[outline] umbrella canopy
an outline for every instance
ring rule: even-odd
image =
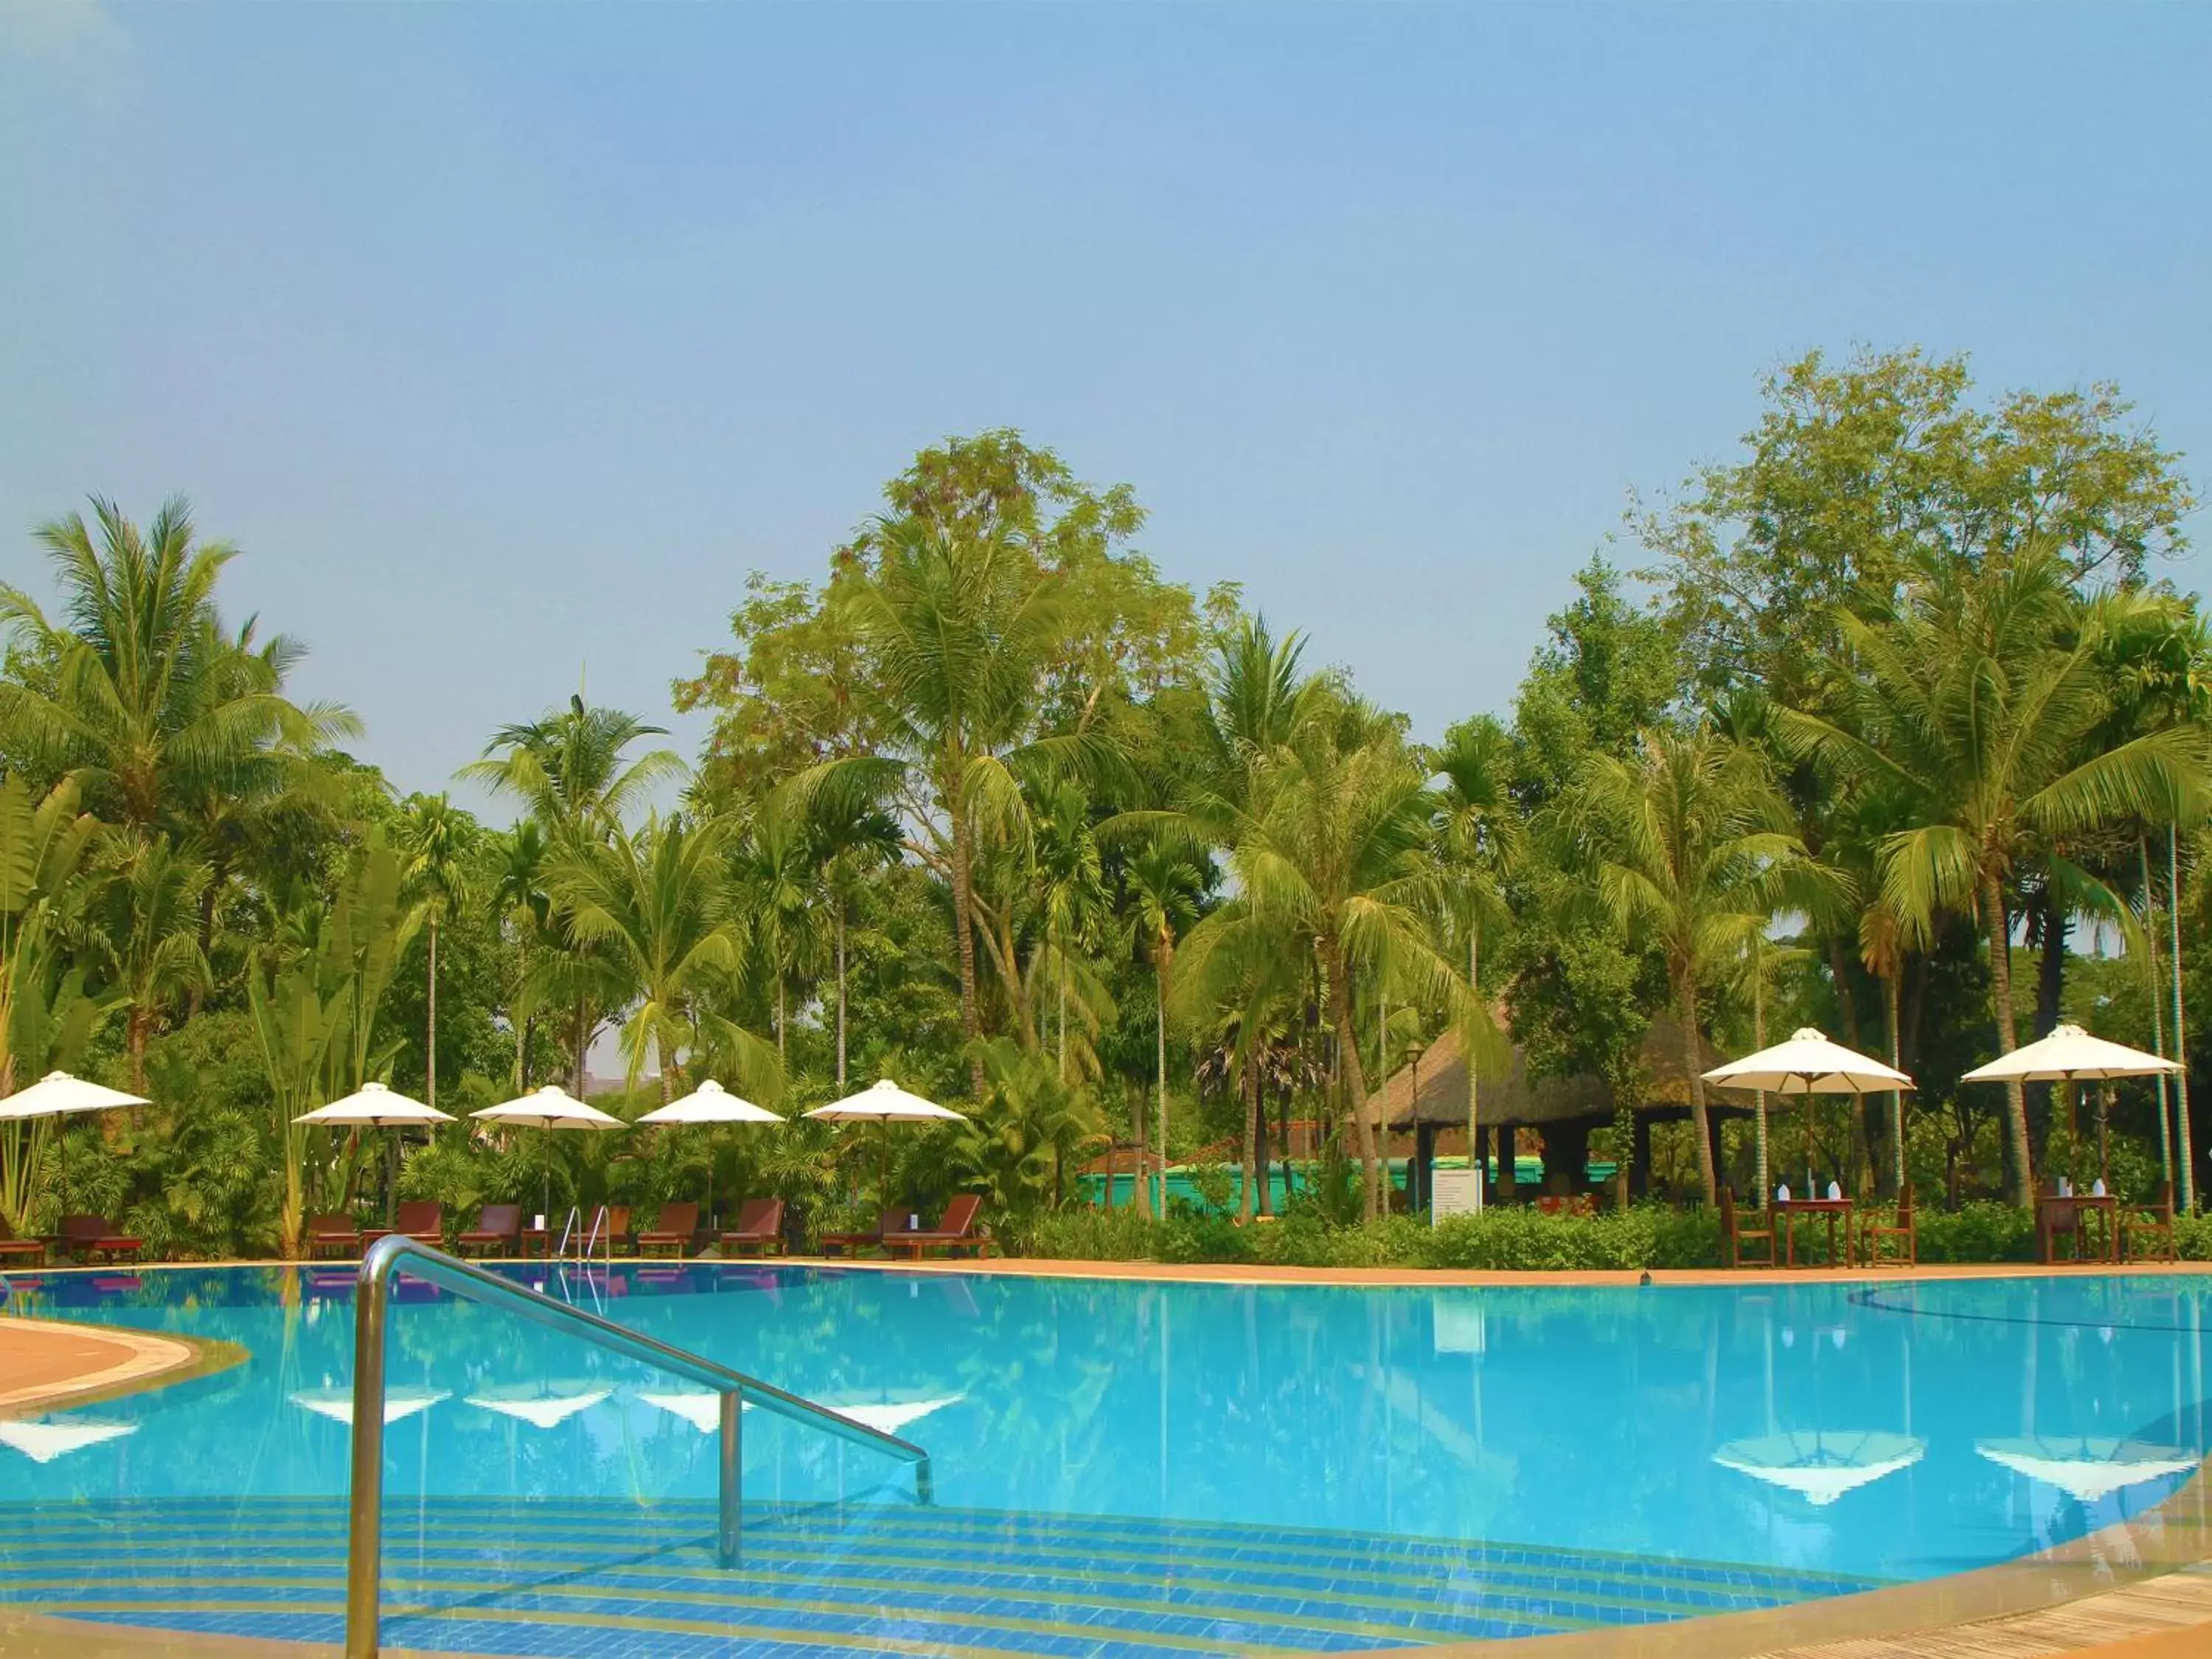
[[[143,1105],[150,1103],[141,1097],[88,1082],[57,1070],[39,1081],[0,1102],[0,1119],[28,1119],[77,1112]]]
[[[2202,1462],[2197,1455],[2179,1448],[2151,1446],[2106,1437],[2052,1438],[2037,1437],[1978,1442],[1975,1449],[1981,1457],[2035,1480],[2055,1486],[2083,1504],[2094,1504],[2126,1486],[2149,1480],[2195,1473]]]
[[[2078,1025],[2061,1024],[2045,1036],[1964,1074],[1962,1080],[1991,1082],[2042,1080],[2094,1080],[2183,1072],[2181,1063],[2089,1035]]]
[[[1804,1027],[1786,1041],[1704,1073],[1704,1080],[1719,1086],[1789,1095],[1871,1093],[1915,1086],[1910,1076],[1882,1062],[1831,1042],[1819,1030]]]
[[[548,1085],[525,1096],[471,1114],[472,1118],[514,1126],[556,1130],[603,1131],[622,1130],[629,1126],[621,1119],[573,1097],[556,1085]]]
[[[67,1419],[44,1421],[0,1421],[0,1443],[9,1446],[41,1464],[50,1463],[63,1455],[136,1432],[138,1424]]]
[[[1868,1431],[1791,1431],[1729,1443],[1713,1453],[1713,1462],[1769,1484],[1796,1492],[1814,1505],[1826,1507],[1850,1492],[1920,1462],[1926,1443],[1917,1438],[1892,1432]]]
[[[392,1091],[380,1082],[369,1082],[357,1091],[295,1118],[295,1122],[319,1125],[365,1125],[374,1127],[396,1127],[454,1121],[451,1115]]]
[[[708,1079],[696,1091],[638,1118],[641,1124],[780,1123],[785,1121],[778,1115],[726,1091],[718,1082]]]
[[[810,1118],[836,1121],[966,1121],[963,1115],[909,1092],[886,1079],[849,1097],[816,1109],[804,1115]]]

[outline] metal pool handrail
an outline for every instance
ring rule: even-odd
[[[410,1275],[714,1389],[720,1396],[718,1554],[725,1568],[737,1564],[741,1528],[740,1407],[747,1396],[768,1411],[912,1462],[918,1501],[928,1504],[933,1498],[930,1455],[908,1441],[842,1416],[832,1409],[533,1291],[410,1238],[393,1235],[379,1240],[365,1253],[358,1274],[350,1457],[346,1636],[346,1659],[376,1659],[379,1640],[386,1320],[389,1281],[404,1263]]]

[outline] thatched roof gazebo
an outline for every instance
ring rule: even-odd
[[[1530,1079],[1524,1049],[1515,1044],[1494,1076],[1487,1064],[1479,1072],[1476,1158],[1498,1156],[1498,1195],[1513,1197],[1512,1133],[1522,1128],[1538,1128],[1543,1134],[1545,1185],[1572,1191],[1586,1188],[1589,1134],[1614,1121],[1619,1106],[1612,1084],[1594,1073]],[[1426,1202],[1428,1170],[1438,1134],[1468,1127],[1469,1106],[1465,1054],[1459,1032],[1448,1030],[1392,1077],[1370,1104],[1381,1123],[1415,1138],[1412,1192],[1417,1206]],[[1639,1197],[1649,1189],[1650,1123],[1683,1120],[1690,1115],[1689,1079],[1679,1021],[1662,1014],[1652,1019],[1638,1047],[1638,1061],[1647,1085],[1632,1107],[1635,1128],[1631,1188]],[[1748,1106],[1709,1089],[1706,1102],[1715,1135],[1723,1117],[1749,1115]],[[1701,1042],[1701,1070],[1717,1064],[1721,1057],[1709,1042]]]

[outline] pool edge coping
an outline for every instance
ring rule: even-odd
[[[0,1395],[0,1420],[83,1407],[185,1382],[243,1364],[250,1356],[241,1346],[227,1341],[179,1334],[151,1332],[83,1321],[0,1314],[0,1331],[25,1328],[79,1334],[126,1351],[122,1361],[48,1382],[30,1384]]]

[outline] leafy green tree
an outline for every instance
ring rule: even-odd
[[[422,910],[426,933],[428,956],[425,1025],[425,1101],[434,1108],[438,1085],[438,1033],[439,945],[441,927],[449,916],[473,901],[481,850],[481,835],[473,816],[456,807],[443,793],[434,797],[416,794],[404,802],[394,827],[397,848],[403,860],[409,890]]]
[[[1352,976],[1395,991],[1398,998],[1463,1012],[1465,990],[1434,943],[1431,921],[1439,907],[1443,886],[1431,854],[1436,799],[1396,721],[1353,701],[1331,696],[1255,766],[1249,803],[1237,813],[1228,860],[1238,892],[1194,930],[1191,943],[1218,950],[1242,932],[1280,939],[1295,956],[1318,960],[1323,998],[1360,1145],[1364,1212],[1370,1221],[1382,1212],[1381,1165],[1364,1060],[1353,1019]]]
[[[1166,1016],[1177,939],[1197,922],[1204,878],[1198,868],[1168,847],[1158,844],[1142,849],[1127,861],[1123,874],[1130,930],[1152,970],[1155,994],[1156,1095],[1155,1126],[1164,1170],[1170,1162]],[[1138,1202],[1141,1212],[1151,1213],[1149,1191],[1140,1172]],[[1137,1138],[1141,1151],[1144,1137],[1140,1123]]]
[[[335,704],[295,704],[283,694],[283,678],[302,653],[298,643],[283,636],[257,644],[251,627],[234,635],[223,632],[214,604],[217,577],[236,552],[226,544],[196,544],[188,507],[180,499],[166,503],[143,534],[111,501],[93,501],[97,532],[76,514],[38,528],[63,592],[63,623],[55,624],[22,589],[0,585],[0,621],[14,633],[9,674],[0,679],[0,746],[12,764],[47,780],[75,776],[95,805],[137,837],[162,822],[185,832],[187,807],[213,799],[246,799],[282,792],[307,781],[306,757],[332,738],[359,729],[354,716]]]
[[[2071,567],[2047,551],[1976,569],[1949,563],[1920,570],[1895,615],[1877,624],[1848,614],[1837,618],[1845,649],[1832,675],[1844,712],[1835,720],[1808,710],[1783,710],[1784,729],[1813,754],[1899,792],[1911,820],[1881,842],[1878,870],[1883,899],[1902,921],[1925,928],[1947,908],[1976,915],[1986,939],[1999,1054],[2016,1047],[2007,884],[2033,859],[2086,888],[2102,884],[2054,850],[2059,837],[2116,823],[2194,817],[2206,793],[2202,736],[2181,726],[2155,729],[2084,758],[2082,739],[2107,718],[2113,687],[2098,670],[2100,640],[2143,600],[2115,595],[2085,608],[2075,597]],[[2024,1096],[2016,1085],[2008,1090],[2008,1190],[2014,1203],[2027,1204],[2033,1188]]]
[[[1765,929],[1787,892],[1788,878],[1804,866],[1802,845],[1790,830],[1787,807],[1757,755],[1705,728],[1686,734],[1662,727],[1645,732],[1636,759],[1594,755],[1561,806],[1562,825],[1590,860],[1595,899],[1624,935],[1648,938],[1663,955],[1684,1042],[1700,1184],[1707,1204],[1716,1200],[1717,1184],[1704,1085],[1702,991],[1711,989]]]
[[[147,1079],[145,1058],[149,1039],[167,1009],[178,996],[204,989],[211,972],[199,941],[198,901],[212,874],[204,864],[178,855],[166,835],[158,835],[128,848],[106,887],[101,941],[127,1006],[125,1047],[132,1091],[144,1093]]]
[[[712,975],[737,969],[744,942],[724,866],[730,833],[725,823],[652,816],[636,832],[617,831],[605,846],[564,848],[552,871],[552,891],[568,910],[579,940],[606,946],[636,988],[638,1001],[622,1032],[629,1087],[635,1089],[650,1054],[656,1063],[663,1103],[672,1098],[680,1056],[688,1049],[710,1044],[730,1055],[739,1090],[769,1101],[781,1094],[781,1075],[773,1048],[704,1006]]]
[[[79,809],[81,793],[74,780],[65,779],[40,797],[20,772],[0,780],[0,1095],[10,1094],[54,1068],[73,1063],[100,1025],[109,1005],[85,994],[83,973],[72,963],[71,941],[80,933],[76,908],[84,895],[80,876],[99,823]],[[52,1120],[0,1120],[0,1212],[19,1236],[31,1232]]]

